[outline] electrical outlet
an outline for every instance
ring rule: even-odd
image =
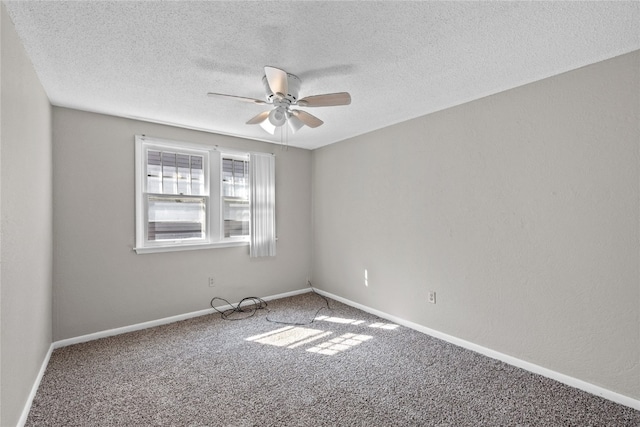
[[[429,291],[428,296],[428,302],[434,304],[436,303],[436,292],[434,291]]]
[[[215,277],[209,277],[209,280],[208,281],[209,287],[215,287]]]

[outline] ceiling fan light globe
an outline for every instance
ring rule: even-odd
[[[287,120],[286,114],[286,110],[282,107],[278,107],[270,112],[268,118],[269,122],[274,126],[278,127],[284,125]]]
[[[266,132],[274,136],[276,127],[272,125],[269,121],[270,120],[265,120],[259,124]]]
[[[293,135],[294,134],[298,131],[298,130],[304,126],[304,123],[296,117],[292,115],[289,115],[287,122],[288,125]]]

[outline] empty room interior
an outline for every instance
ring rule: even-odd
[[[640,413],[640,2],[23,2],[1,2],[0,291],[0,426],[59,425],[82,425],[639,425]],[[144,354],[125,385],[110,366]],[[260,361],[245,381],[234,381],[228,369],[242,369],[248,358]],[[59,388],[61,384],[94,387],[90,392]],[[222,318],[235,305],[237,322]],[[224,387],[230,402],[212,397]],[[143,369],[163,369],[147,378]],[[371,390],[374,375],[383,381]]]

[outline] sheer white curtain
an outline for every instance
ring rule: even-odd
[[[250,244],[250,257],[276,256],[275,191],[275,158],[273,154],[251,153],[249,164],[250,188],[250,211],[251,215]]]

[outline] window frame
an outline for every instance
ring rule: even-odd
[[[249,160],[249,153],[200,144],[164,139],[142,135],[135,135],[135,244],[134,251],[139,254],[243,246],[248,246],[250,242],[250,235],[225,238],[224,233],[222,179],[222,156],[229,156]],[[175,197],[182,197],[195,198],[205,197],[205,237],[197,240],[189,239],[179,239],[161,242],[148,240],[148,202],[149,194],[159,194],[147,192],[147,158],[146,154],[149,149],[154,150],[169,151],[181,154],[194,154],[203,156],[203,168],[205,195],[175,195]]]

